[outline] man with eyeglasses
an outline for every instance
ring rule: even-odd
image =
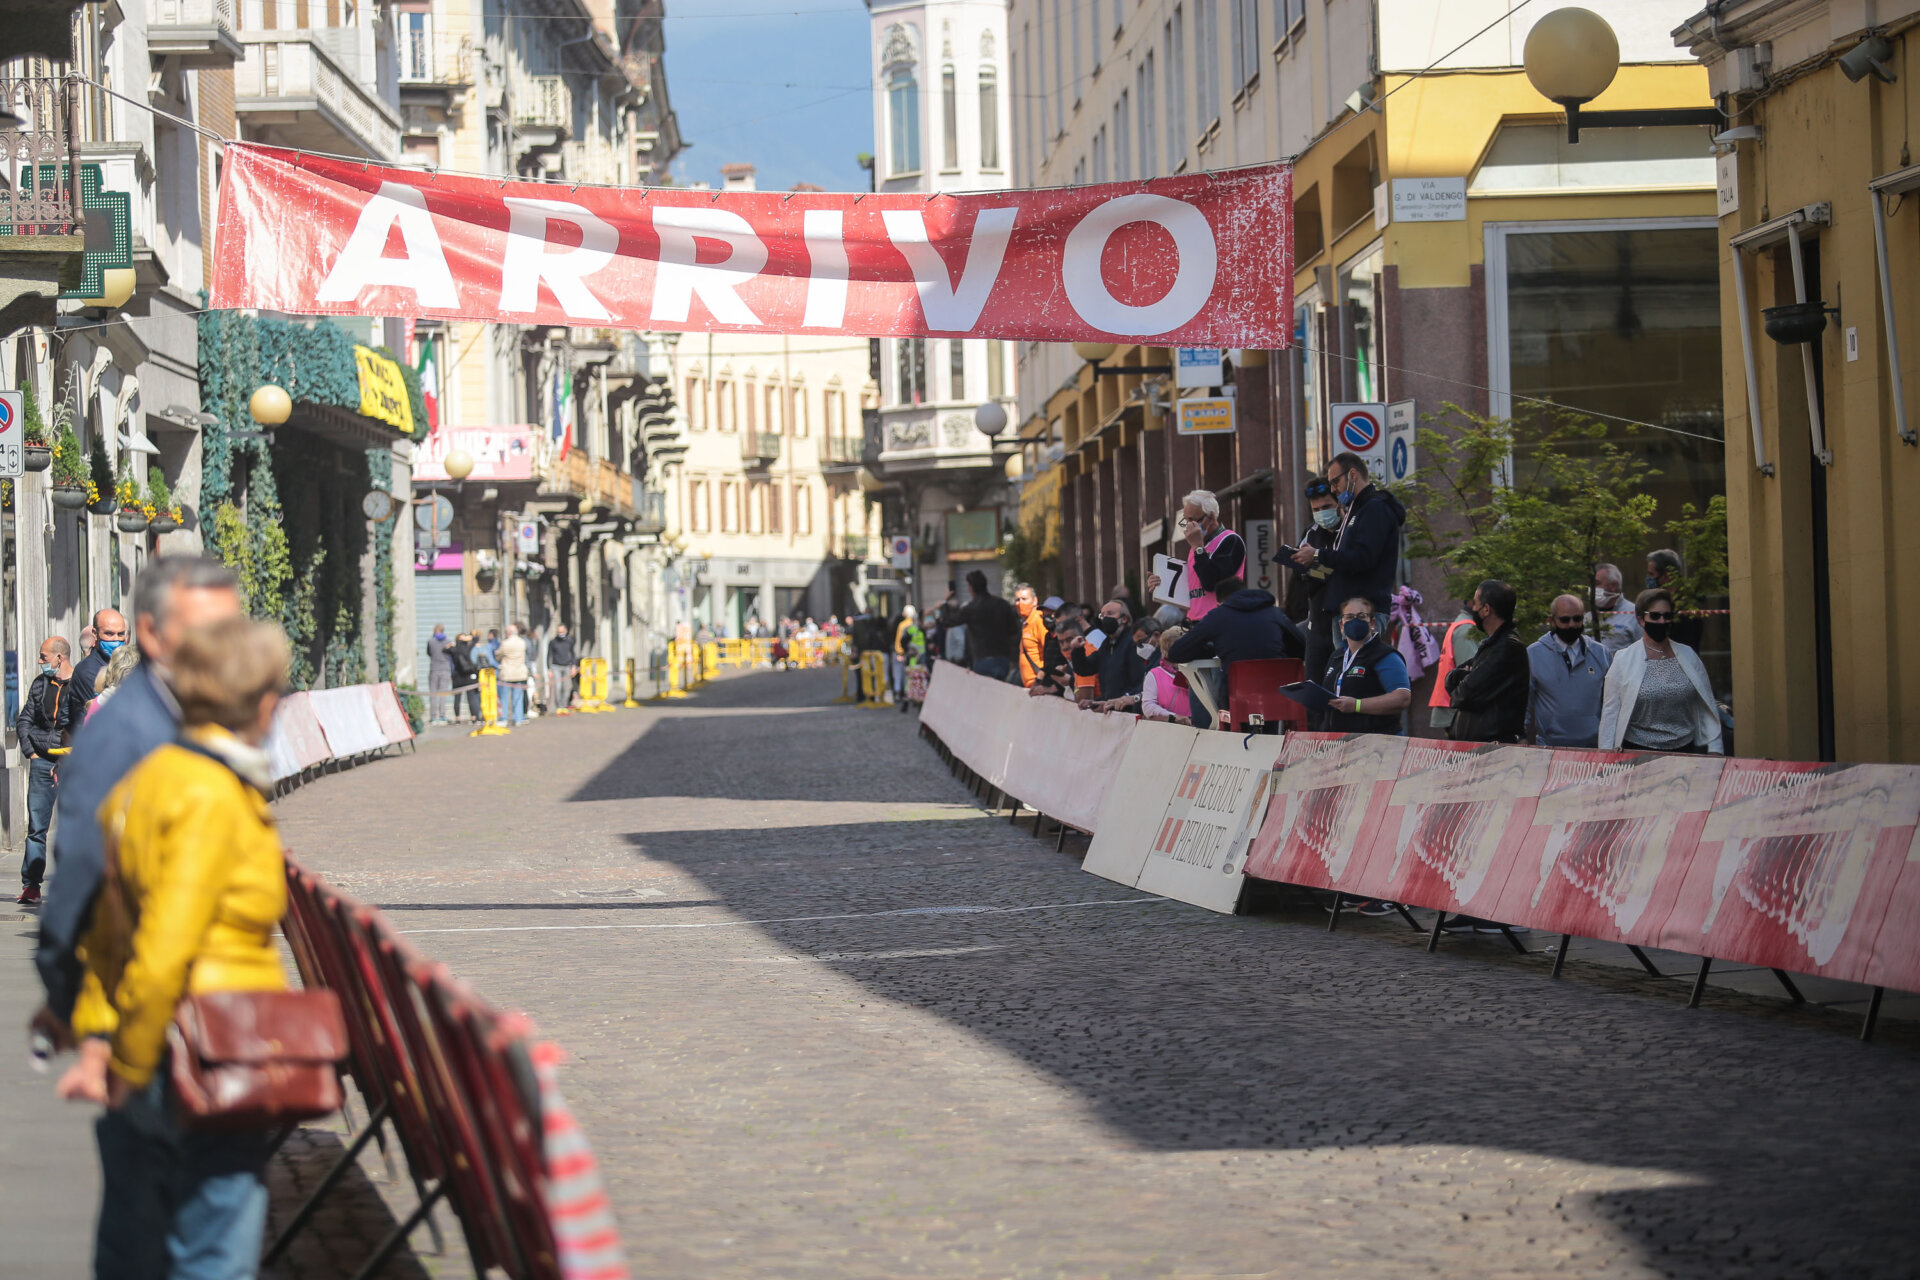
[[[1290,575],[1283,607],[1289,617],[1304,628],[1306,648],[1305,670],[1310,673],[1322,672],[1335,647],[1333,603],[1326,599],[1325,590],[1334,570],[1322,562],[1304,566],[1291,560],[1286,565]],[[1312,476],[1303,490],[1311,520],[1299,538],[1298,547],[1324,551],[1335,546],[1343,513],[1329,482]]]
[[[1370,482],[1366,462],[1353,452],[1342,452],[1331,459],[1325,477],[1334,498],[1345,511],[1331,547],[1302,546],[1293,557],[1293,564],[1309,570],[1321,565],[1331,570],[1310,625],[1309,635],[1328,637],[1328,650],[1316,650],[1310,657],[1324,657],[1334,647],[1334,613],[1342,602],[1360,596],[1370,601],[1380,616],[1389,613],[1398,567],[1405,510],[1398,498]]]
[[[1605,683],[1613,655],[1607,648],[1586,634],[1584,603],[1576,595],[1562,594],[1551,603],[1550,631],[1526,649],[1531,673],[1526,717],[1534,743],[1548,747],[1596,747]]]

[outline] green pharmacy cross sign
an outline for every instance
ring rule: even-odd
[[[63,278],[62,298],[85,299],[101,297],[104,291],[104,272],[116,268],[133,268],[130,194],[102,189],[102,169],[98,163],[81,164],[82,207],[85,229],[85,248],[77,278]],[[20,175],[23,188],[59,189],[69,181],[66,164],[44,163],[23,168]],[[12,229],[0,226],[0,234],[10,234]]]

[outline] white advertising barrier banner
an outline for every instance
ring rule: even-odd
[[[331,758],[332,754],[307,692],[295,692],[283,699],[276,710],[275,721],[268,748],[272,759],[275,781],[294,776]]]
[[[383,750],[387,744],[372,705],[372,686],[359,685],[309,692],[308,700],[324,734],[333,759]]]
[[[370,686],[370,700],[375,717],[380,727],[385,745],[397,745],[411,740],[414,736],[411,725],[394,687],[389,681]]]
[[[1022,703],[1015,719],[1007,726],[1012,732],[1002,790],[1032,809],[1087,833],[1097,830],[1103,803],[1125,757],[1139,721],[1133,715],[1088,713],[1056,697],[1029,698],[1018,686],[1013,687]]]
[[[1162,811],[1151,833],[1145,864],[1135,887],[1223,913],[1233,914],[1239,902],[1247,850],[1264,814],[1272,770],[1285,740],[1279,736],[1208,732],[1197,735],[1173,791],[1160,791]]]
[[[1166,806],[1167,799],[1177,787],[1194,744],[1201,735],[1199,730],[1164,722],[1139,720],[1127,743],[1126,751],[1108,787],[1094,830],[1094,835],[1082,869],[1129,887],[1138,883]]]
[[[937,734],[952,754],[994,788],[1005,789],[1008,754],[1024,704],[1029,701],[1023,688],[982,677],[953,664],[936,661],[921,722]]]

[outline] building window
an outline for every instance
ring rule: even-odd
[[[719,485],[719,526],[721,532],[737,532],[739,528],[739,504],[738,483],[731,481],[722,481]]]
[[[1053,136],[1057,137],[1064,133],[1064,95],[1068,88],[1063,69],[1063,49],[1066,36],[1063,23],[1063,0],[1054,0],[1053,8],[1054,30],[1053,52],[1054,72],[1054,91],[1051,95],[1054,107],[1054,123]]]
[[[749,481],[746,486],[746,524],[745,531],[750,534],[760,534],[766,527],[764,514],[768,502],[767,493],[768,487],[765,482]]]
[[[1108,180],[1107,149],[1108,142],[1106,126],[1104,124],[1096,131],[1093,142],[1093,182],[1097,184],[1104,183]]]
[[[689,377],[685,379],[683,406],[687,417],[689,429],[693,431],[704,431],[707,425],[702,390],[702,380],[697,377]]]
[[[416,5],[409,3],[396,14],[399,28],[399,79],[403,81],[430,81],[434,79],[432,60],[431,18],[426,5]]]
[[[1220,59],[1217,0],[1195,0],[1195,85],[1198,111],[1197,128],[1204,132],[1220,115]]]
[[[1071,101],[1077,105],[1082,95],[1082,43],[1081,36],[1086,24],[1082,19],[1082,10],[1078,0],[1064,0],[1067,17],[1070,27],[1069,35],[1072,79],[1071,86]]]
[[[1165,68],[1167,73],[1167,99],[1166,108],[1168,120],[1167,155],[1164,172],[1171,173],[1178,169],[1185,157],[1188,140],[1186,120],[1186,98],[1187,94],[1184,41],[1184,6],[1176,5],[1171,19],[1164,27]]]
[[[765,494],[765,527],[768,534],[782,534],[783,528],[784,485],[777,483],[763,486]]]
[[[1119,181],[1127,181],[1132,177],[1130,159],[1131,150],[1129,145],[1130,99],[1129,91],[1123,88],[1113,110],[1113,158],[1114,178]]]
[[[731,379],[722,378],[715,382],[714,426],[720,432],[733,432],[737,425],[735,410],[734,387]]]
[[[1160,173],[1160,162],[1155,135],[1157,120],[1155,108],[1155,53],[1150,49],[1145,52],[1137,74],[1137,88],[1139,171],[1142,177],[1151,177]]]
[[[792,429],[793,434],[798,437],[806,437],[809,433],[809,415],[804,385],[796,385],[790,390],[788,403],[790,408]]]
[[[889,82],[889,110],[891,137],[890,171],[894,176],[917,173],[920,168],[919,92],[916,78],[909,66],[894,69]]]
[[[898,364],[897,373],[897,403],[910,406],[922,404],[928,397],[926,348],[927,340],[923,338],[897,339]]]
[[[957,74],[951,64],[942,70],[942,161],[944,170],[953,171],[959,168],[958,144],[959,134]]]
[[[980,167],[984,170],[996,171],[1001,168],[999,141],[1000,125],[997,74],[993,67],[983,67],[979,73],[978,99]]]
[[[769,434],[781,434],[786,426],[782,412],[782,387],[777,383],[769,383],[765,389],[765,431]]]
[[[694,532],[705,532],[710,530],[710,515],[708,507],[708,486],[704,480],[695,480],[688,483],[688,525]]]
[[[757,379],[751,373],[743,377],[745,409],[744,428],[750,435],[758,430]]]
[[[1006,394],[1005,364],[1005,353],[1006,343],[1000,340],[989,340],[986,344],[986,352],[988,391],[988,399],[1000,399]]]
[[[1237,93],[1254,84],[1259,75],[1261,51],[1259,44],[1258,0],[1228,0],[1233,6],[1231,22],[1234,85]]]
[[[965,355],[966,343],[959,339],[953,339],[948,341],[949,353],[949,398],[956,401],[964,400],[967,395],[965,375],[966,362]]]
[[[812,490],[810,485],[803,481],[798,483],[794,490],[795,533],[801,536],[811,535],[813,528],[812,505]]]
[[[1346,391],[1351,401],[1365,403],[1383,398],[1386,388],[1382,372],[1382,325],[1378,302],[1384,252],[1378,246],[1344,266],[1338,274],[1337,299],[1341,317],[1340,362],[1346,373]]]
[[[1305,11],[1305,0],[1274,0],[1274,12],[1277,29],[1275,33],[1276,44],[1286,41],[1290,36],[1295,26],[1304,21]]]

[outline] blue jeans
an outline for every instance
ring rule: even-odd
[[[516,725],[526,722],[527,698],[527,686],[523,681],[514,683],[502,683],[501,688],[505,702],[503,710],[508,723]]]
[[[1011,659],[1000,657],[975,658],[972,667],[973,672],[993,680],[1006,681],[1011,676],[1012,664]]]
[[[29,761],[29,785],[27,799],[27,833],[25,841],[22,874],[22,885],[40,885],[44,877],[47,859],[46,839],[56,800],[53,762],[37,755]]]
[[[102,1208],[96,1229],[94,1280],[251,1280],[257,1273],[268,1203],[264,1174],[272,1138],[268,1132],[210,1133],[185,1131],[175,1120],[164,1062],[152,1083],[95,1122],[102,1170]]]

